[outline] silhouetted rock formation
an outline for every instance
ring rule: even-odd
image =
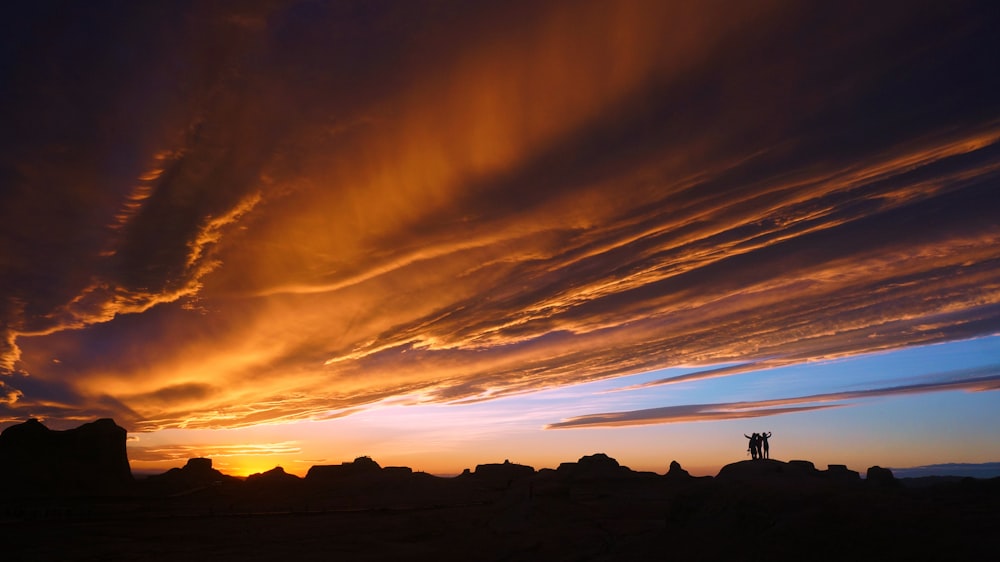
[[[866,473],[866,480],[869,484],[884,487],[894,487],[898,485],[898,483],[890,469],[880,467],[876,465],[869,468]]]
[[[301,478],[295,475],[287,474],[282,467],[278,466],[263,473],[256,473],[247,477],[246,481],[248,485],[259,486],[280,486],[295,485],[301,482]]]
[[[269,506],[281,505],[286,508],[289,503],[302,505],[307,504],[311,495],[303,479],[295,475],[286,473],[283,468],[279,466],[265,472],[252,474],[245,479],[243,487],[247,492],[234,494],[255,504],[257,509],[267,510]]]
[[[632,476],[638,474],[619,464],[617,460],[603,453],[596,454],[582,457],[575,463],[568,462],[560,464],[555,473],[562,477],[574,479],[585,479],[618,478]]]
[[[860,480],[860,475],[857,471],[849,470],[846,465],[840,464],[829,464],[826,472],[828,477],[832,479],[848,482],[855,482]]]
[[[207,458],[190,458],[183,468],[173,468],[162,474],[151,476],[146,479],[146,485],[161,493],[176,493],[189,492],[213,486],[236,483],[240,480],[232,476],[226,475],[212,467],[212,460]]]
[[[811,461],[803,460],[791,460],[786,464],[794,470],[799,471],[803,473],[811,473],[816,471],[815,465]]]
[[[189,474],[209,477],[222,473],[212,468],[214,463],[208,458],[196,457],[198,458],[190,458],[183,469],[189,473]]]
[[[793,474],[802,475],[806,467],[793,465],[788,463],[771,459],[757,459],[740,461],[726,465],[720,471],[715,478],[720,481],[732,481],[759,480],[765,478],[783,477]]]
[[[24,423],[9,427],[0,434],[0,479],[12,493],[28,495],[43,495],[113,493],[120,492],[133,482],[125,445],[127,432],[110,419],[102,419],[65,431],[50,430],[37,420],[31,419]]]
[[[382,473],[388,477],[392,478],[396,478],[407,477],[413,475],[413,471],[410,467],[402,466],[388,466],[382,468]]]
[[[393,507],[469,501],[471,497],[480,492],[485,487],[473,482],[468,478],[441,478],[422,472],[414,472],[410,467],[382,467],[374,460],[366,456],[338,465],[319,465],[311,467],[303,481],[301,488],[308,497],[307,502],[311,505],[321,505],[351,508]]]
[[[817,470],[812,462],[804,460],[793,460],[786,462],[769,459],[758,459],[741,461],[724,466],[720,471],[716,478],[719,482],[740,482],[765,481],[793,483],[811,479],[822,481],[846,483],[860,481],[859,474],[855,471],[848,470],[846,466],[838,464],[828,465],[828,470],[824,471]]]
[[[364,456],[356,458],[353,462],[345,462],[338,465],[316,465],[311,467],[307,473],[306,477],[306,481],[311,482],[320,482],[341,481],[345,479],[356,479],[360,477],[369,477],[381,475],[383,471],[380,465],[369,457]]]
[[[670,463],[668,472],[665,475],[665,477],[676,480],[681,479],[688,479],[692,478],[688,471],[684,470],[678,462],[674,460]]]
[[[477,465],[474,472],[470,476],[475,480],[487,486],[497,488],[506,488],[516,481],[533,476],[536,473],[533,467],[505,461],[504,463],[494,463]]]

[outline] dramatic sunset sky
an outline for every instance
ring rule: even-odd
[[[281,465],[291,473],[368,454],[380,463],[444,474],[505,459],[542,468],[602,451],[634,469],[664,472],[672,459],[700,475],[746,457],[744,433],[770,430],[773,457],[865,467],[1000,462],[1000,13],[994,2],[608,1],[96,1],[6,3],[0,34],[0,429],[34,416],[55,430],[110,416],[129,430],[128,451],[134,470],[159,471],[207,455],[226,473],[245,474]]]

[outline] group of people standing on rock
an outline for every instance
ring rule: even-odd
[[[753,460],[769,458],[769,446],[768,439],[772,436],[771,432],[764,432],[760,433],[754,433],[751,435],[744,434],[745,437],[749,439],[749,446],[748,451]]]

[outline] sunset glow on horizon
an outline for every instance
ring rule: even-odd
[[[998,462],[1000,446],[990,430],[1000,426],[1000,78],[995,69],[997,14],[984,2],[813,6],[791,2],[323,2],[291,0],[177,6],[156,3],[24,6],[5,21],[2,44],[4,132],[0,160],[0,429],[34,416],[56,430],[108,416],[127,429],[133,470],[161,471],[205,455],[226,473],[245,475],[280,465],[293,474],[367,454],[380,463],[445,475],[505,459],[542,468],[602,451],[635,469],[664,472],[672,459],[700,475],[742,458],[746,432],[772,430],[775,456],[853,467]]]

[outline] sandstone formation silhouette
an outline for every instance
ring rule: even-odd
[[[866,481],[875,486],[888,487],[892,487],[898,484],[891,470],[876,465],[868,468],[866,475]]]
[[[860,480],[859,472],[848,469],[846,465],[840,464],[829,464],[826,472],[826,476],[831,479],[845,481],[854,482]]]
[[[848,470],[846,466],[841,464],[829,464],[827,470],[818,470],[811,461],[803,460],[791,460],[786,462],[773,459],[759,459],[757,460],[743,460],[726,465],[721,469],[716,478],[721,481],[730,480],[757,480],[775,477],[786,478],[798,478],[802,477],[813,478],[849,480],[858,480],[859,474],[855,471]]]
[[[247,477],[246,482],[249,485],[264,486],[262,487],[273,486],[280,486],[295,485],[301,482],[301,478],[295,475],[286,473],[283,468],[279,466],[262,473],[256,473]]]
[[[174,494],[193,491],[209,487],[240,483],[239,479],[225,474],[213,468],[212,460],[207,458],[190,458],[183,468],[173,468],[162,474],[147,477],[144,484],[155,492],[165,494]]]
[[[670,463],[667,473],[664,476],[676,480],[684,480],[692,478],[689,472],[682,468],[680,464],[675,460]]]
[[[0,434],[0,479],[11,494],[33,495],[117,493],[128,487],[133,480],[126,450],[126,430],[110,419],[102,419],[65,431],[50,430],[35,418],[9,427]]]
[[[627,467],[621,466],[618,461],[603,453],[598,453],[582,457],[575,463],[566,462],[560,464],[556,471],[558,475],[563,477],[577,479],[619,478],[632,476],[636,474]]]
[[[505,488],[517,481],[534,476],[537,473],[533,467],[505,461],[504,463],[478,464],[472,473],[467,472],[463,473],[463,477],[467,477],[486,486],[497,488]]]
[[[357,457],[353,462],[345,462],[338,465],[318,465],[311,467],[307,473],[306,478],[309,481],[336,481],[346,479],[353,479],[367,477],[371,477],[382,473],[382,467],[375,461],[368,456]]]

